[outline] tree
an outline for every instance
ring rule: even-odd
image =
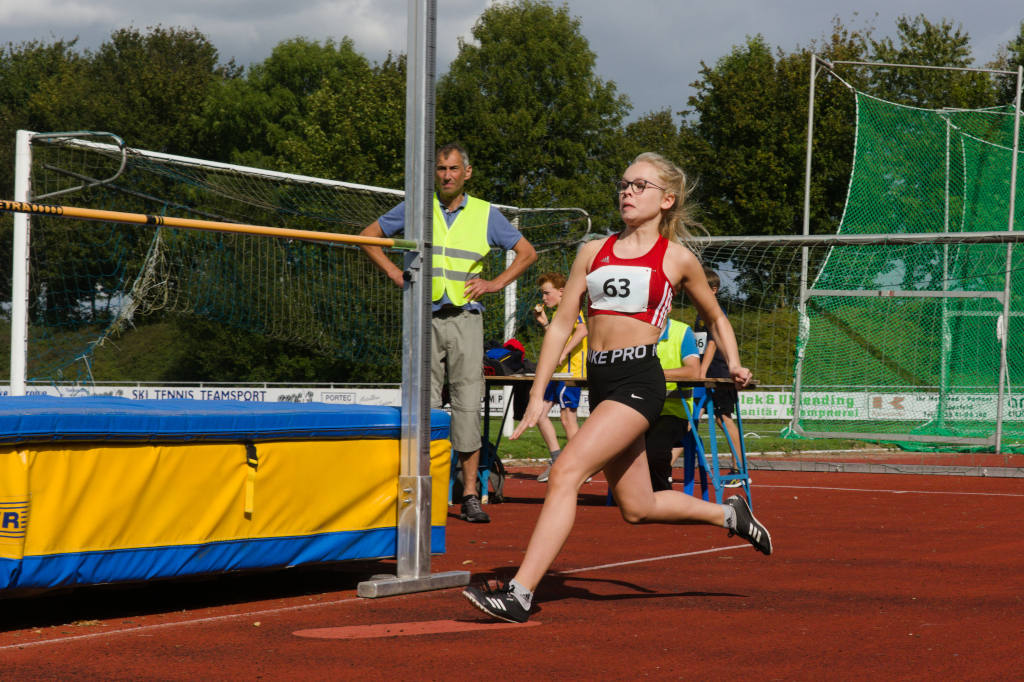
[[[1024,20],[1020,24],[1018,35],[999,50],[995,58],[989,65],[992,68],[1010,71],[1016,71],[1019,66],[1024,66]],[[999,101],[1011,105],[1015,102],[1015,93],[1018,85],[1016,75],[1000,77],[997,82],[997,89]]]
[[[26,104],[55,76],[63,71],[70,64],[82,58],[74,51],[75,41],[56,40],[50,43],[34,41],[17,44],[9,44],[0,49],[0,156],[6,159],[13,159],[16,130],[21,129],[41,131],[48,130],[49,121],[40,118]],[[0,184],[6,197],[13,197],[13,163],[5,163],[0,168]]]
[[[296,38],[280,43],[264,62],[254,65],[244,77],[221,81],[202,106],[204,147],[214,150],[214,156],[232,162],[389,187],[402,186],[404,150],[405,59],[389,57],[381,64],[372,64],[355,50],[352,40],[318,42]]]
[[[306,118],[299,124],[298,130],[281,140],[280,151],[286,165],[303,169],[306,174],[338,178],[354,182],[396,188],[404,187],[405,91],[406,65],[404,55],[397,58],[389,56],[382,64],[369,66],[364,73],[352,73],[345,81],[335,84],[327,83],[308,97]]]
[[[594,74],[595,56],[581,30],[579,20],[570,16],[567,8],[533,0],[517,0],[511,3],[490,5],[482,14],[471,31],[478,45],[460,41],[458,55],[437,85],[437,141],[459,140],[467,145],[474,168],[473,191],[492,201],[524,206],[578,206],[602,217],[595,224],[614,219],[611,182],[622,169],[622,151],[615,148],[623,119],[629,108],[628,98],[617,93],[614,83],[601,80]]]
[[[991,106],[994,100],[991,80],[984,74],[951,70],[879,68],[872,73],[871,86],[875,94],[891,101],[929,108],[953,107],[968,108]],[[912,18],[901,16],[896,22],[900,42],[898,46],[888,37],[878,40],[871,40],[871,59],[878,62],[932,66],[971,68],[974,61],[970,48],[970,38],[960,27],[945,19],[938,23],[931,22],[923,14]]]
[[[700,194],[708,229],[715,234],[791,234],[796,232],[800,222],[802,175],[800,130],[806,130],[806,99],[801,103],[798,92],[806,93],[806,84],[802,86],[796,59],[781,60],[778,64],[763,37],[755,36],[718,61],[713,68],[702,64],[702,80],[693,84],[698,93],[689,100],[697,119],[683,131],[684,156],[700,179]]]
[[[674,161],[682,161],[679,157],[680,137],[680,125],[674,120],[672,112],[668,109],[647,113],[639,119],[626,125],[625,132],[621,145],[627,159],[633,158],[640,153],[647,151],[655,151]]]
[[[39,90],[46,81],[62,70],[67,62],[78,58],[73,49],[76,41],[55,40],[49,43],[35,41],[7,45],[0,48],[0,157],[9,160],[0,166],[0,190],[5,198],[14,198],[14,164],[16,131],[20,129],[35,130],[45,129],[45,123],[33,117],[25,103]],[[8,273],[12,255],[13,220],[10,214],[4,214],[0,219],[0,262],[5,264],[1,269]],[[12,284],[9,276],[0,279],[0,301],[10,301]],[[0,312],[0,317],[5,316],[6,312]]]
[[[694,198],[700,205],[704,226],[714,235],[800,234],[802,230],[810,63],[812,52],[827,60],[862,61],[870,30],[848,30],[836,18],[830,34],[790,53],[771,49],[762,36],[753,36],[711,66],[702,63],[702,69],[680,131],[678,156],[698,183]],[[811,182],[811,233],[834,233],[842,214],[852,158],[854,135],[853,94],[846,85],[820,70],[816,82],[813,167]],[[754,303],[780,287],[776,277],[797,277],[799,273],[773,273],[756,265],[738,275],[740,294]]]
[[[28,109],[33,119],[39,122],[39,130],[103,130],[118,134],[131,146],[176,153],[195,153],[196,102],[203,100],[214,81],[234,73],[233,63],[219,67],[217,49],[199,31],[158,27],[143,33],[133,28],[119,29],[94,52],[88,51],[81,57],[65,60],[58,71],[44,80],[28,100]]]

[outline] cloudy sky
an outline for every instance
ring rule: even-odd
[[[895,18],[923,14],[932,21],[950,19],[971,37],[976,66],[981,66],[1017,35],[1024,13],[1024,4],[1010,0],[862,0],[846,3],[815,0],[567,0],[571,14],[581,20],[582,32],[597,55],[597,75],[611,80],[632,99],[635,117],[652,110],[684,108],[702,60],[710,64],[752,35],[761,33],[770,45],[791,51],[827,34],[836,15],[849,28],[875,27],[875,36],[895,36]],[[375,61],[406,49],[407,0],[107,0],[0,0],[0,44],[78,37],[81,49],[98,47],[117,28],[132,26],[142,29],[152,26],[198,28],[218,49],[224,62],[233,57],[240,66],[262,61],[279,41],[300,35],[315,40],[352,38],[358,51]],[[457,52],[458,39],[472,40],[471,27],[492,0],[438,0],[437,43],[437,69],[442,74]]]

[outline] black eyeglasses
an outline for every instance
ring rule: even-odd
[[[650,186],[663,191],[667,191],[666,188],[658,186],[652,182],[642,179],[632,181],[620,180],[615,182],[616,191],[621,194],[631,187],[632,187],[636,194],[641,194],[645,190],[647,186]]]

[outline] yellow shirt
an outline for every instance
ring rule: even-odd
[[[570,350],[565,363],[559,366],[555,370],[556,373],[567,373],[574,377],[582,378],[586,376],[586,366],[587,338],[585,335],[574,350]],[[584,323],[584,318],[581,310],[573,327],[573,333],[579,325]],[[557,310],[552,313],[552,320],[557,313]]]

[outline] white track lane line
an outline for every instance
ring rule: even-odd
[[[750,544],[746,544],[729,546],[691,552],[674,554],[620,562],[567,570],[556,572],[555,575],[567,575],[581,572],[605,569],[631,565],[706,554],[750,547]]]
[[[903,494],[946,495],[1001,497],[1024,497],[1024,493],[973,492],[963,491],[906,490],[894,489],[873,489],[819,486],[799,486],[789,485],[759,484],[752,489],[763,488],[805,490],[818,490],[835,491]]]
[[[271,609],[176,621],[171,623],[164,623],[63,637],[0,646],[0,651],[48,645],[55,645],[122,634],[132,634],[180,626],[189,626],[245,618],[249,618],[325,606],[332,606],[349,602],[362,602],[367,600],[357,597],[327,602],[321,602]],[[699,555],[749,547],[748,543],[732,546],[647,558],[560,571],[555,575],[566,575],[583,572]]]
[[[0,651],[25,648],[51,644],[61,644],[70,642],[97,638],[120,634],[131,634],[185,625],[196,625],[242,618],[249,618],[324,606],[332,606],[349,602],[366,601],[362,598],[355,597],[333,601],[299,605],[239,613],[176,621],[169,623],[164,623],[78,635],[0,646]]]

